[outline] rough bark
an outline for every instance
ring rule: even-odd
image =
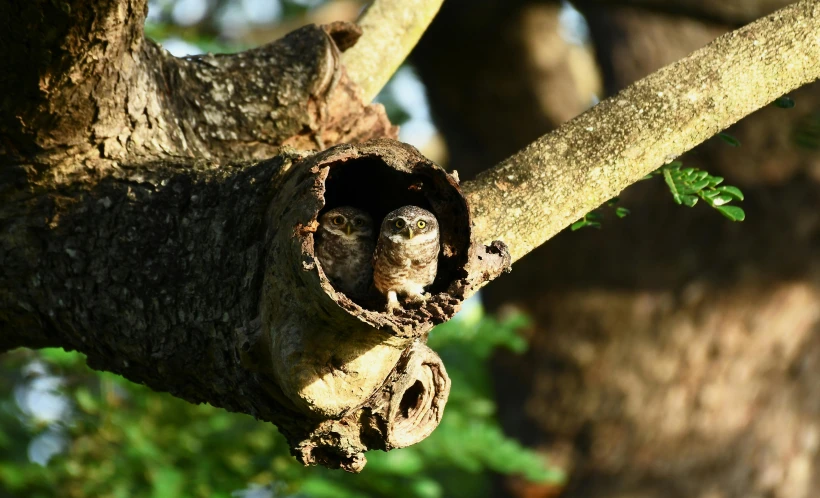
[[[619,193],[626,187],[783,94],[815,80],[820,74],[820,4],[804,0],[720,38],[705,47],[641,80],[550,134],[543,137],[465,186],[465,191],[476,221],[476,233],[484,240],[508,240],[514,262],[573,222]]]
[[[354,44],[359,32],[353,25],[308,26],[272,44],[239,54],[175,59],[141,36],[144,3],[73,2],[60,9],[20,1],[0,6],[0,17],[15,28],[0,34],[1,45],[16,50],[4,89],[21,91],[28,99],[5,98],[0,109],[2,200],[0,211],[0,313],[0,348],[58,346],[86,353],[89,364],[196,403],[205,402],[276,423],[303,462],[360,471],[366,449],[392,449],[422,440],[439,422],[450,385],[444,366],[422,342],[433,324],[450,318],[473,287],[510,265],[503,244],[484,250],[472,244],[469,212],[455,180],[407,146],[390,141],[331,148],[320,154],[293,149],[320,149],[339,143],[396,136],[380,105],[367,106],[339,63],[340,50]],[[356,202],[352,185],[366,185],[371,194],[368,207],[384,213],[409,200],[428,206],[442,221],[444,247],[435,296],[423,306],[394,316],[379,312],[381,303],[354,303],[333,290],[313,257],[312,234],[325,203]],[[46,26],[56,26],[46,37],[26,42]],[[320,383],[299,384],[315,372]]]
[[[585,10],[592,10],[596,7],[606,6],[615,7],[629,6],[640,7],[676,15],[681,15],[706,21],[719,22],[729,25],[740,25],[751,22],[788,5],[793,2],[789,0],[730,0],[718,2],[709,0],[582,0],[573,3],[586,7]]]
[[[345,54],[343,59],[352,79],[362,88],[364,101],[369,102],[375,97],[405,60],[439,10],[443,0],[375,0],[368,5],[358,22],[364,32],[362,41]]]

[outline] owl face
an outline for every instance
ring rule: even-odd
[[[430,212],[424,209],[414,206],[406,206],[388,213],[381,226],[381,235],[385,236],[395,243],[413,243],[418,241],[427,240],[438,236],[438,223],[436,217]]]
[[[372,217],[367,213],[359,209],[350,207],[340,207],[331,210],[322,215],[319,220],[321,229],[326,232],[342,239],[351,241],[358,240],[362,238],[372,238],[374,233],[374,229]]]

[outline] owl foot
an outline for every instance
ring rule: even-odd
[[[426,302],[430,295],[423,292],[412,293],[408,293],[406,297],[408,302],[416,304],[422,304]]]
[[[386,312],[391,312],[396,309],[400,308],[401,306],[398,300],[397,293],[394,291],[389,291],[387,295],[388,300]]]

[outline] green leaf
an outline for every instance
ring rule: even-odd
[[[623,218],[630,214],[632,212],[628,209],[623,207],[617,207],[615,211],[616,216],[619,218]]]
[[[597,228],[601,228],[601,222],[595,221],[588,219],[595,213],[589,213],[582,219],[574,223],[570,227],[571,231],[576,231],[582,228],[588,227]]]
[[[715,207],[724,205],[730,203],[733,199],[733,197],[728,195],[719,195],[709,200],[710,204]]]
[[[782,96],[775,100],[774,103],[775,106],[784,109],[789,109],[794,108],[795,104],[794,100],[787,96]]]
[[[715,176],[710,176],[710,186],[716,186],[723,182],[724,178],[723,177]]]
[[[672,176],[672,167],[664,167],[663,170],[664,179],[669,189],[672,194],[674,200],[677,204],[681,204],[682,202],[681,196],[678,190],[678,188]]]
[[[709,186],[709,181],[710,180],[706,179],[705,180],[701,180],[694,183],[687,189],[690,193],[694,193],[698,192],[708,186]]]
[[[680,200],[679,204],[681,203],[689,207],[692,207],[696,205],[698,200],[698,197],[693,195],[682,195],[681,197],[680,195]]]
[[[733,221],[743,221],[745,218],[745,212],[741,208],[734,206],[717,206],[716,209],[722,214],[726,217]]]
[[[729,134],[722,132],[717,135],[723,140],[723,141],[730,145],[734,147],[738,147],[741,145],[739,141],[736,138]]]
[[[716,188],[716,192],[717,191],[730,196],[738,200],[744,200],[744,196],[742,192],[739,188],[732,186],[722,186]]]

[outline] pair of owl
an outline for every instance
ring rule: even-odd
[[[357,208],[346,206],[332,209],[320,216],[316,254],[324,271],[336,289],[354,297],[368,296],[372,285],[387,298],[387,311],[400,307],[398,296],[405,297],[412,302],[420,302],[425,300],[424,288],[433,283],[436,275],[439,250],[439,224],[433,213],[416,206],[405,206],[388,213],[382,222],[378,238],[375,237],[373,218],[366,212]]]

